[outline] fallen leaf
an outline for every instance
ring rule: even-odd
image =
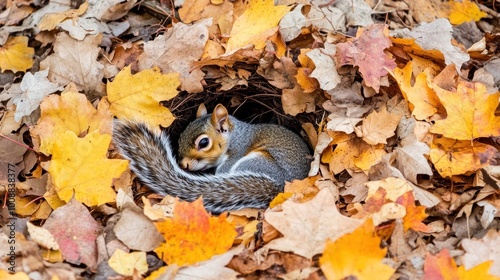
[[[59,250],[59,246],[55,240],[53,235],[46,229],[41,227],[38,227],[29,222],[27,224],[27,228],[30,235],[30,238],[38,244],[44,247],[45,248],[53,250]]]
[[[350,232],[359,225],[362,221],[344,216],[337,209],[333,195],[329,189],[325,188],[318,193],[313,199],[305,203],[296,203],[290,200],[286,201],[282,204],[283,211],[279,212],[274,212],[270,210],[266,211],[264,216],[266,221],[283,234],[283,237],[271,241],[265,247],[276,250],[285,251],[291,251],[296,254],[307,258],[311,258],[315,255],[321,253],[324,249],[326,239],[335,240],[345,234]]]
[[[446,137],[461,140],[471,140],[482,137],[500,136],[500,117],[495,116],[495,111],[499,103],[500,93],[491,94],[487,93],[485,85],[478,83],[459,81],[457,87],[456,91],[448,91],[435,86],[433,88],[446,109],[447,115],[446,119],[442,120],[437,120],[430,130],[433,133],[439,133]]]
[[[433,89],[428,86],[427,81],[427,74],[424,72],[419,73],[415,78],[413,86],[411,84],[413,69],[411,61],[402,69],[396,68],[393,72],[396,80],[405,98],[412,106],[410,109],[417,120],[424,120],[437,112],[437,109],[441,104]]]
[[[65,33],[61,32],[56,37],[54,44],[54,53],[50,55],[40,62],[40,66],[41,70],[49,69],[48,79],[51,81],[61,85],[66,85],[72,82],[76,84],[79,90],[83,90],[89,92],[94,92],[101,95],[105,92],[104,85],[102,81],[104,75],[103,70],[104,66],[97,60],[100,50],[99,45],[102,40],[102,35],[88,36],[82,41],[75,40]]]
[[[108,134],[101,135],[98,131],[94,131],[83,138],[79,138],[71,131],[66,131],[54,145],[52,153],[52,159],[49,170],[53,182],[59,197],[67,203],[72,197],[88,206],[95,206],[115,201],[116,193],[111,186],[112,180],[119,177],[121,173],[127,169],[128,161],[117,159],[110,159],[106,158],[107,151],[112,137]]]
[[[428,232],[429,228],[422,222],[428,216],[425,212],[426,206],[416,206],[413,191],[405,193],[396,200],[397,203],[402,205],[406,207],[406,214],[403,219],[404,232],[411,228],[415,231]]]
[[[0,277],[1,279],[10,280],[30,280],[30,278],[26,273],[22,272],[16,272],[13,274],[10,272],[6,270],[2,269],[1,271],[0,269]]]
[[[487,16],[486,13],[480,10],[476,3],[472,2],[468,0],[464,0],[460,2],[456,1],[450,1],[451,11],[449,17],[450,22],[455,25],[459,25],[466,22],[473,21],[478,21],[482,18]]]
[[[107,85],[108,97],[110,104],[110,110],[119,118],[137,120],[148,123],[150,127],[156,127],[160,126],[167,127],[173,122],[174,118],[169,109],[161,105],[160,102],[171,99],[178,94],[177,88],[180,84],[179,78],[179,74],[175,73],[167,74],[162,74],[159,68],[155,67],[151,69],[144,70],[132,76],[130,66],[123,68],[116,76],[114,80]]]
[[[387,143],[387,139],[395,134],[396,128],[402,116],[398,115],[388,112],[386,106],[379,111],[381,112],[374,111],[367,116],[367,117],[363,119],[363,123],[360,127],[356,127],[355,130],[358,137],[362,137],[365,142],[371,145],[375,145],[380,143],[383,144]]]
[[[71,131],[76,135],[84,135],[89,132],[96,131],[110,134],[110,128],[106,128],[111,123],[112,117],[106,107],[102,105],[103,101],[101,101],[98,110],[95,109],[84,94],[79,93],[70,87],[59,95],[48,95],[40,105],[41,111],[41,116],[36,125],[30,132],[39,145],[39,150],[46,155],[52,154],[52,150],[54,145],[66,131]]]
[[[42,31],[47,30],[51,30],[53,29],[60,23],[64,20],[68,18],[74,20],[75,20],[87,10],[88,6],[88,2],[83,2],[78,9],[71,9],[64,12],[58,13],[48,13],[43,16],[40,21],[38,25],[38,26]]]
[[[48,74],[48,70],[44,70],[35,73],[34,75],[28,72],[24,76],[20,86],[22,93],[23,94],[13,99],[13,102],[16,106],[15,119],[18,123],[22,117],[27,116],[31,113],[38,108],[44,97],[56,91],[62,91],[63,87],[58,86],[58,85],[51,82],[47,79]]]
[[[119,249],[114,251],[113,255],[109,258],[108,263],[111,268],[118,273],[125,276],[133,276],[136,270],[140,274],[145,274],[148,270],[148,265],[146,259],[146,252],[137,252],[127,253]]]
[[[72,199],[65,205],[53,211],[50,216],[46,221],[42,228],[47,229],[54,237],[59,246],[65,260],[68,262],[78,265],[82,263],[90,267],[97,265],[97,253],[96,240],[101,228],[90,214],[86,207],[76,200]]]
[[[169,28],[166,33],[155,38],[155,40],[149,42],[144,45],[144,52],[141,56],[138,63],[140,70],[150,69],[156,66],[160,68],[163,74],[178,73],[180,74],[181,89],[193,93],[203,92],[203,87],[202,83],[205,73],[193,64],[200,59],[204,51],[204,47],[209,37],[208,30],[208,26],[212,25],[212,19],[206,19],[190,26],[183,23],[176,23],[173,28]],[[183,59],[178,59],[178,57],[183,57]]]
[[[416,43],[426,50],[439,50],[444,56],[446,65],[454,64],[458,72],[460,72],[461,65],[470,59],[469,55],[451,43],[453,30],[450,22],[446,19],[438,19],[430,23],[424,23],[410,31],[409,36],[415,39]]]
[[[444,177],[450,177],[454,175],[468,174],[488,165],[497,151],[495,147],[475,141],[460,141],[443,137],[441,138],[435,138],[431,145],[430,158],[439,174]]]
[[[158,256],[170,265],[174,264],[179,265],[187,265],[192,264],[209,259],[215,255],[225,253],[232,246],[233,242],[237,235],[234,225],[226,220],[226,215],[223,214],[218,217],[211,217],[204,208],[201,198],[191,203],[177,201],[174,210],[174,217],[155,223],[158,230],[163,236],[166,241],[161,243],[159,247],[154,250]]]
[[[396,63],[385,54],[384,50],[392,45],[392,43],[384,33],[385,28],[385,24],[373,24],[368,27],[362,32],[360,36],[355,39],[351,42],[337,44],[337,51],[336,58],[338,61],[338,65],[341,66],[348,64],[360,67],[359,71],[362,75],[367,86],[371,87],[377,92],[379,92],[380,86],[380,78],[388,74],[388,70],[392,70],[396,67]]]
[[[327,241],[323,254],[319,261],[321,268],[327,279],[343,279],[353,277],[360,280],[371,279],[376,275],[376,279],[388,279],[394,274],[395,270],[386,264],[382,262],[387,252],[387,248],[380,249],[381,238],[376,235],[374,226],[371,219],[367,219],[364,223],[358,226],[355,230],[350,233],[345,234],[334,241],[330,240]]]
[[[19,71],[24,72],[33,66],[34,49],[28,46],[28,37],[24,36],[18,36],[16,37],[9,37],[7,41],[0,48],[0,68],[2,73],[8,70],[15,72]]]
[[[136,212],[133,208],[125,208],[121,213],[120,219],[116,223],[113,229],[113,231],[118,239],[122,242],[129,248],[133,250],[137,250],[146,252],[151,251],[158,247],[163,238],[158,232],[153,222],[140,212]]]
[[[282,5],[275,6],[273,0],[250,0],[247,5],[245,12],[236,19],[231,30],[231,34],[226,46],[226,54],[251,44],[255,45],[255,49],[264,49],[267,38],[277,32],[279,22],[290,9],[289,7]]]
[[[320,85],[323,90],[330,90],[336,87],[340,83],[341,79],[337,71],[336,63],[333,58],[336,52],[335,45],[327,43],[325,43],[325,47],[323,48],[314,49],[306,53],[307,57],[308,57],[314,62],[315,68],[310,75],[310,77],[316,78]]]
[[[466,253],[462,257],[462,262],[466,270],[468,270],[485,263],[492,261],[491,267],[489,270],[490,274],[500,277],[500,266],[498,265],[500,262],[500,232],[493,229],[490,229],[486,234],[486,235],[479,239],[477,238],[469,239],[467,238],[463,239],[461,244]]]

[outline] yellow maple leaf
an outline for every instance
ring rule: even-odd
[[[475,141],[460,141],[443,137],[438,139],[436,136],[431,144],[430,158],[436,169],[442,177],[450,177],[454,175],[467,175],[478,170],[483,167],[489,165],[490,161],[496,152],[497,151],[495,147]]]
[[[38,26],[42,31],[54,29],[58,24],[65,20],[70,18],[75,19],[86,11],[88,7],[88,2],[83,2],[78,9],[72,9],[59,13],[48,13],[43,16],[40,21]]]
[[[111,133],[110,125],[112,117],[104,101],[100,101],[98,110],[95,109],[84,94],[80,94],[73,88],[69,85],[61,95],[50,95],[44,99],[40,106],[41,110],[41,116],[36,125],[31,131],[31,134],[40,145],[39,150],[46,155],[50,155],[54,145],[66,131],[72,131],[76,135],[80,135],[97,130],[103,133]]]
[[[191,203],[177,201],[174,207],[174,217],[161,222],[156,222],[155,225],[166,241],[160,244],[160,247],[154,250],[158,255],[162,259],[168,264],[187,265],[209,259],[214,255],[223,253],[230,249],[237,235],[234,225],[226,220],[227,214],[223,214],[218,217],[211,217],[204,208],[201,198]]]
[[[19,71],[24,72],[33,66],[34,49],[28,46],[28,37],[24,36],[18,36],[16,37],[9,37],[4,45],[0,47],[0,68],[3,73],[6,70],[10,70],[14,72],[18,72]]]
[[[424,72],[419,73],[415,78],[415,82],[413,86],[411,85],[411,81],[413,70],[412,62],[410,61],[403,69],[397,68],[393,70],[393,75],[401,90],[405,99],[410,103],[410,109],[417,120],[423,120],[431,116],[438,111],[436,110],[441,104],[433,89],[430,88],[427,84],[427,74]]]
[[[261,49],[265,47],[267,38],[276,33],[278,29],[277,26],[282,17],[291,9],[289,7],[282,5],[275,6],[273,0],[250,0],[244,13],[236,19],[232,28],[229,40],[228,40],[226,48],[226,53],[230,52],[243,47],[249,44],[254,44],[256,49]]]
[[[460,2],[456,1],[450,2],[451,6],[451,11],[449,17],[450,23],[455,25],[459,25],[466,22],[473,21],[478,21],[482,18],[488,16],[484,11],[483,13],[475,3],[468,0],[464,0]]]
[[[128,167],[128,161],[124,160],[112,159],[106,158],[107,150],[111,141],[111,135],[107,134],[99,134],[98,130],[90,133],[83,138],[78,138],[74,132],[70,131],[66,131],[54,145],[49,171],[59,197],[63,200],[67,202],[75,195],[75,199],[89,206],[100,205],[109,202],[113,202],[116,197],[115,191],[111,188],[112,180],[119,177]]]
[[[134,270],[141,274],[145,274],[148,270],[148,266],[146,258],[146,252],[135,252],[127,253],[121,250],[122,249],[117,249],[113,254],[108,261],[109,266],[115,271],[121,275],[130,276],[134,275]]]
[[[463,81],[459,81],[455,92],[445,90],[433,84],[430,85],[435,91],[446,110],[447,116],[445,120],[437,120],[430,130],[431,133],[437,133],[449,138],[461,140],[471,140],[481,137],[500,136],[500,117],[495,117],[495,111],[499,103],[500,92],[493,94],[488,93],[485,85],[481,83],[475,83]]]
[[[351,233],[344,235],[333,242],[328,240],[323,255],[319,260],[321,268],[328,280],[348,278],[352,276],[359,280],[372,279],[376,276],[376,279],[389,279],[396,270],[381,262],[386,254],[387,248],[380,248],[381,238],[375,234],[375,228],[371,219],[367,219],[364,223]]]
[[[133,119],[148,123],[152,127],[157,127],[160,125],[167,128],[173,121],[174,117],[168,109],[160,104],[160,101],[168,100],[174,97],[178,94],[177,88],[180,84],[179,73],[162,74],[157,66],[153,67],[155,68],[144,70],[132,76],[130,67],[126,67],[118,73],[113,81],[107,84],[107,89],[108,99],[110,103],[110,109],[117,118]]]

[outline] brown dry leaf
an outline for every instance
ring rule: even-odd
[[[295,116],[300,113],[308,112],[312,112],[315,110],[317,99],[318,101],[319,97],[317,92],[305,93],[299,84],[296,84],[293,89],[283,89],[281,98],[284,112],[293,116]]]
[[[173,28],[169,28],[166,33],[155,38],[155,40],[149,42],[144,45],[144,52],[141,56],[138,64],[140,69],[143,70],[157,66],[161,69],[163,74],[174,73],[180,73],[181,89],[193,93],[203,92],[202,82],[205,74],[198,68],[194,67],[194,63],[200,59],[204,51],[204,47],[209,37],[208,31],[208,27],[212,25],[212,19],[206,19],[190,26],[183,23],[176,23]],[[177,58],[182,57],[182,59]]]
[[[384,106],[380,112],[374,111],[367,116],[367,117],[363,119],[363,123],[360,127],[356,127],[355,130],[358,137],[362,137],[365,142],[371,145],[382,144],[386,144],[389,137],[395,135],[395,131],[398,124],[402,116],[388,112],[386,107]]]
[[[87,92],[93,92],[99,95],[104,95],[105,89],[102,80],[104,76],[103,70],[104,66],[97,60],[100,50],[99,45],[102,40],[102,35],[88,36],[82,41],[75,40],[65,33],[61,32],[56,37],[54,44],[54,53],[50,55],[40,62],[40,70],[49,69],[49,80],[61,85],[66,85],[73,81],[77,86],[78,90],[83,90]]]
[[[23,0],[12,0],[8,1],[3,1],[4,9],[0,14],[0,24],[7,26],[16,24],[25,18],[33,12],[34,8],[30,6],[31,1]]]
[[[133,250],[137,250],[146,252],[151,251],[158,247],[163,238],[156,229],[154,223],[143,214],[130,207],[127,207],[121,213],[120,218],[113,228],[113,231],[118,239],[122,242],[129,248]]]
[[[439,138],[435,137],[431,145],[430,158],[433,163],[436,170],[444,177],[450,177],[454,175],[470,174],[483,167],[487,166],[497,151],[495,147],[475,141],[460,141],[443,137]]]
[[[338,65],[342,66],[348,64],[358,66],[359,70],[363,77],[366,85],[371,87],[377,92],[379,92],[380,86],[380,78],[386,76],[388,72],[396,67],[396,63],[385,54],[383,50],[393,45],[385,34],[385,24],[374,24],[367,27],[353,42],[341,43],[337,45],[337,51],[336,58],[338,61]]]
[[[296,254],[309,258],[324,251],[325,242],[327,239],[334,240],[345,234],[350,232],[355,228],[360,225],[361,221],[344,216],[337,210],[334,197],[329,189],[325,188],[318,193],[315,198],[305,203],[296,203],[290,200],[286,201],[282,204],[283,211],[274,213],[271,209],[265,212],[265,220],[285,236],[271,241],[265,247],[271,249],[283,251],[291,251]]]
[[[307,57],[313,61],[315,67],[310,76],[311,77],[316,78],[322,90],[331,90],[335,88],[341,82],[341,78],[337,71],[337,67],[334,59],[333,58],[336,52],[335,45],[327,43],[325,43],[325,48],[320,48],[314,49],[306,53]]]
[[[461,244],[466,253],[462,257],[462,262],[465,268],[468,270],[482,263],[489,261],[493,261],[489,272],[494,275],[500,277],[500,251],[498,250],[500,247],[500,232],[490,229],[486,235],[479,239],[476,238],[472,239],[463,239]]]
[[[65,205],[53,211],[42,227],[48,230],[54,237],[59,246],[65,260],[68,262],[78,265],[82,263],[90,267],[97,265],[97,253],[96,240],[101,228],[90,214],[86,207],[74,199],[72,199]]]

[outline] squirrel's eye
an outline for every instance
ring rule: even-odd
[[[207,135],[203,134],[204,135],[200,135],[195,141],[195,146],[197,150],[206,150],[210,149],[212,144],[210,139]]]
[[[199,143],[199,149],[202,149],[208,146],[209,144],[209,139],[207,138],[202,138]]]

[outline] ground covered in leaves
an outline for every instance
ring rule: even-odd
[[[500,196],[499,139],[500,33],[497,1],[384,0],[284,1],[261,0],[141,1],[0,0],[0,190],[2,205],[0,216],[0,279],[159,279],[344,279],[500,279]],[[190,203],[160,197],[139,184],[113,146],[111,130],[112,118],[135,119],[179,133],[202,101],[211,107],[220,102],[246,121],[276,121],[302,131],[312,148],[310,177],[289,183],[264,212],[253,209],[213,217],[204,210],[201,200]]]

